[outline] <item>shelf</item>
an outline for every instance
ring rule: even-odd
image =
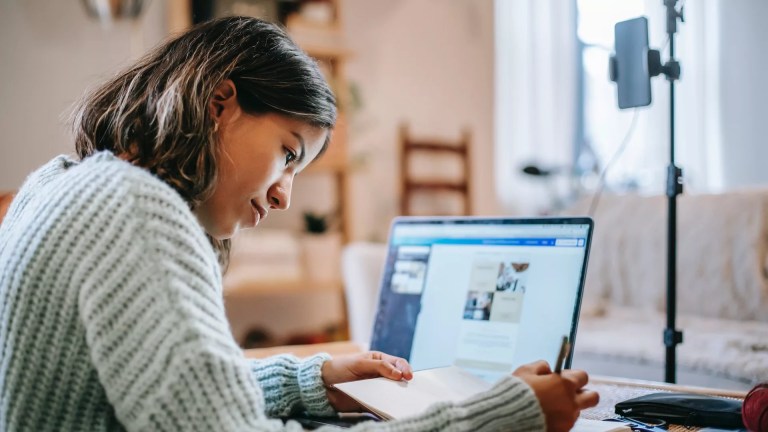
[[[290,34],[294,39],[305,52],[316,59],[323,60],[347,59],[351,56],[351,52],[345,48],[343,48],[336,46],[319,44],[315,42],[302,42],[300,38]]]
[[[307,167],[304,172],[308,174],[347,174],[349,167],[346,161],[323,157],[321,159]]]
[[[338,24],[319,24],[310,22],[302,19],[298,16],[291,16],[286,24],[286,28],[289,34],[300,47],[313,57],[320,59],[326,59],[331,60],[347,58],[351,55],[351,51],[347,48],[342,30]]]
[[[282,295],[280,294],[293,295],[300,293],[313,292],[343,293],[343,285],[341,281],[314,281],[306,279],[288,280],[253,280],[227,281],[225,277],[223,293],[225,297],[229,297],[253,295],[261,296],[267,294]]]
[[[329,172],[342,173],[348,171],[347,150],[347,128],[345,116],[340,112],[337,122],[337,125],[333,132],[331,141],[325,153],[316,161],[308,166],[306,172],[311,173],[325,173]]]
[[[307,167],[306,173],[332,175],[336,184],[336,201],[338,208],[343,243],[350,241],[352,232],[350,220],[352,216],[349,200],[350,188],[347,126],[344,115],[344,110],[348,106],[349,90],[345,70],[346,61],[353,55],[346,42],[341,10],[341,0],[329,0],[327,7],[331,7],[331,13],[322,14],[310,13],[302,15],[301,11],[287,17],[285,24],[287,32],[300,48],[317,61],[336,98],[339,114],[330,145],[326,151],[318,160]]]
[[[332,21],[319,23],[298,15],[291,16],[285,26],[289,36],[309,55],[321,65],[321,69],[336,95],[339,108],[339,117],[329,147],[321,158],[307,167],[306,174],[331,176],[336,187],[331,196],[335,196],[340,216],[340,232],[344,243],[351,238],[351,213],[349,198],[350,190],[347,125],[343,114],[348,87],[345,71],[346,61],[353,54],[346,43],[341,15],[341,0],[330,0],[333,7]],[[255,319],[248,303],[259,304],[259,298],[269,298],[269,303],[263,307],[278,318],[286,318],[281,325],[289,327],[296,322],[306,324],[307,314],[298,312],[291,316],[286,306],[284,310],[275,309],[271,304],[291,304],[286,300],[290,298],[316,306],[315,299],[326,299],[334,297],[343,305],[343,286],[341,281],[326,281],[320,282],[307,279],[289,279],[297,274],[279,274],[278,269],[266,267],[271,271],[272,279],[259,279],[234,275],[225,276],[223,295],[235,309],[240,308],[242,313],[230,319],[233,330],[237,328],[244,334]],[[168,27],[174,32],[184,31],[190,27],[193,21],[191,3],[187,0],[169,0],[167,7]],[[346,310],[336,311],[342,324],[346,322]]]
[[[321,32],[332,33],[338,36],[342,35],[342,29],[339,23],[334,20],[326,23],[313,21],[305,18],[298,12],[287,17],[286,27],[289,31],[294,30],[303,30]]]

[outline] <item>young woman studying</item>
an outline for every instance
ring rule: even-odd
[[[264,360],[246,360],[230,333],[223,306],[221,273],[227,262],[230,238],[239,230],[256,226],[271,211],[288,209],[294,177],[324,152],[336,120],[335,98],[316,65],[278,27],[253,18],[233,17],[207,22],[165,43],[82,99],[72,116],[76,157],[58,156],[30,175],[14,199],[0,228],[0,429],[7,431],[81,430],[96,431],[225,431],[300,430],[299,424],[274,418],[303,410],[320,416],[361,408],[329,387],[335,383],[379,376],[399,380],[413,377],[407,361],[378,352],[335,358],[322,354],[303,359],[283,355]],[[439,404],[417,417],[389,422],[358,424],[360,430],[434,431],[443,430],[568,431],[581,409],[597,404],[597,394],[583,389],[588,376],[579,370],[552,374],[545,362],[524,366],[484,394],[457,404]]]

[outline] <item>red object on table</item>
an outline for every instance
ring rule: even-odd
[[[768,432],[768,383],[764,383],[756,386],[748,393],[744,400],[742,410],[742,415],[744,423],[748,430],[754,432]]]

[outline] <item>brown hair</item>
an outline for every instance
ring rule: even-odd
[[[255,18],[227,17],[204,23],[154,49],[132,66],[85,96],[75,108],[72,120],[77,154],[83,159],[102,149],[127,157],[133,164],[147,169],[175,189],[189,204],[193,210],[213,192],[217,176],[217,145],[214,124],[208,109],[208,104],[217,86],[225,79],[232,79],[237,89],[237,99],[243,109],[252,114],[280,113],[329,130],[334,127],[337,114],[334,96],[314,60],[305,53],[277,26]],[[227,266],[230,240],[216,240],[209,236],[209,240],[217,252],[223,268]]]

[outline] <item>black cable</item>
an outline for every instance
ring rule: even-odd
[[[636,108],[633,113],[633,116],[630,124],[619,147],[601,172],[597,188],[593,197],[588,214],[589,217],[593,217],[595,211],[599,202],[600,197],[605,185],[605,179],[608,172],[611,167],[619,158],[625,150],[632,136],[638,119],[639,109]]]

